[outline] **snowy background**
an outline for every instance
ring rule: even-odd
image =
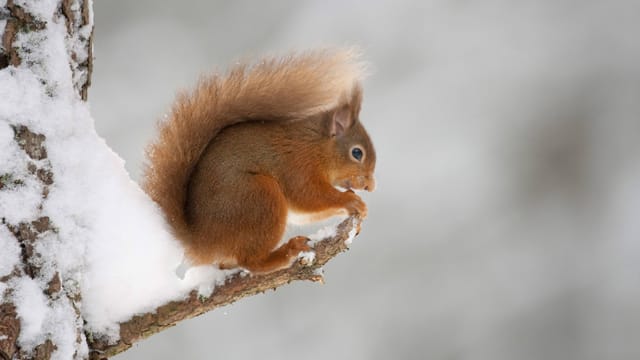
[[[238,58],[321,45],[359,44],[372,64],[373,74],[366,82],[362,119],[376,142],[378,191],[365,195],[371,212],[351,250],[326,266],[326,286],[301,282],[206,314],[146,340],[115,359],[492,359],[637,359],[640,355],[640,183],[640,3],[636,1],[346,1],[305,2],[104,0],[95,2],[95,68],[89,98],[98,133],[123,157],[134,179],[140,178],[144,147],[154,134],[154,123],[167,111],[177,89],[189,87],[201,73],[222,67]]]

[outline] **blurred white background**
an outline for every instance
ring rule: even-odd
[[[219,309],[143,341],[116,359],[533,359],[640,359],[640,50],[640,1],[464,1],[213,1],[103,0],[95,2],[95,67],[89,101],[98,131],[125,160],[133,178],[140,178],[144,146],[153,137],[155,121],[167,111],[177,90],[191,86],[200,75],[240,58],[323,45],[359,45],[372,65],[372,75],[366,82],[362,119],[377,145],[379,190],[366,197],[371,212],[351,250],[330,262],[325,269],[327,285],[298,283]]]

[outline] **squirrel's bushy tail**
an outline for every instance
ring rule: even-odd
[[[188,235],[185,207],[188,182],[194,168],[209,143],[223,128],[239,122],[257,119],[266,121],[302,118],[334,108],[352,96],[352,91],[357,91],[364,69],[358,59],[357,52],[351,49],[325,49],[287,56],[282,58],[269,58],[252,65],[240,64],[233,67],[224,75],[215,75],[202,79],[193,92],[180,94],[174,104],[168,119],[160,124],[158,139],[147,148],[148,159],[143,187],[149,195],[163,210],[177,237]]]

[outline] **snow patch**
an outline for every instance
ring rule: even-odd
[[[51,19],[51,14],[55,13],[58,3],[57,1],[43,1],[21,0],[15,0],[14,3],[24,9],[28,13],[34,16],[40,20],[44,20],[45,21]]]
[[[57,349],[52,355],[51,360],[65,360],[77,358],[87,358],[89,351],[86,341],[82,342],[81,346],[77,347],[76,343],[75,330],[79,324],[76,324],[74,310],[71,303],[66,298],[62,298],[58,301],[52,303],[44,327],[49,333],[54,344],[56,344]],[[73,357],[77,349],[78,352],[77,357]]]
[[[0,172],[7,173],[10,169],[14,169],[17,167],[13,164],[18,148],[13,140],[14,134],[9,124],[3,124],[0,127],[0,146],[4,151],[0,152]],[[2,108],[2,103],[0,103],[0,111]],[[0,76],[4,74],[5,73],[0,73]],[[2,78],[0,77],[0,82]]]
[[[21,347],[27,349],[31,349],[45,340],[45,333],[42,329],[49,309],[47,300],[40,286],[37,281],[28,277],[22,277],[15,281],[14,287],[13,302],[16,307],[16,312],[20,321],[21,329],[18,341]]]
[[[14,237],[5,226],[0,226],[0,253],[2,257],[2,261],[0,261],[0,278],[10,274],[19,263],[20,261],[20,248]],[[0,287],[0,295],[1,297],[4,289]],[[0,282],[0,286],[5,284]]]
[[[2,122],[2,118],[9,119],[17,117],[14,113],[7,111],[8,102],[2,101],[0,105],[0,181],[4,184],[0,194],[0,214],[8,224],[16,224],[31,219],[41,201],[41,184],[27,172],[28,157],[19,147],[14,140],[14,132],[9,123]],[[0,84],[2,84],[8,72],[0,72]],[[0,89],[0,98],[5,99],[4,89]],[[11,91],[11,86],[6,88]]]
[[[0,193],[0,213],[4,217],[6,222],[12,224],[17,224],[24,221],[29,221],[33,219],[33,214],[37,212],[41,199],[41,188],[39,182],[34,179],[30,176],[25,178],[21,172],[6,172],[1,175],[7,174],[9,181],[13,182],[14,180],[23,182],[19,185],[11,186],[7,189],[3,189]]]
[[[347,245],[351,245],[351,244],[353,240],[357,234],[357,230],[355,226],[354,227],[350,232],[349,231],[348,238],[343,242]]]
[[[306,252],[301,252],[299,253],[297,258],[300,259],[302,264],[307,266],[313,264],[315,260],[316,256],[315,252],[313,251],[304,251]]]
[[[228,277],[241,271],[240,269],[221,270],[213,266],[206,265],[202,266],[194,266],[186,270],[184,281],[188,284],[196,285],[198,289],[198,296],[206,298],[212,294],[216,286],[223,284]]]
[[[325,226],[319,229],[314,233],[310,235],[309,236],[310,239],[312,243],[314,243],[322,240],[328,238],[335,236],[337,232],[337,226],[341,223],[343,219],[341,219],[335,223],[328,225]]]

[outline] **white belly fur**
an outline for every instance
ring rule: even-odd
[[[327,218],[326,214],[320,213],[304,213],[296,212],[290,209],[289,208],[287,216],[287,223],[294,225],[305,225],[325,220],[337,216],[343,216],[347,215],[346,210],[342,211],[331,216]]]

